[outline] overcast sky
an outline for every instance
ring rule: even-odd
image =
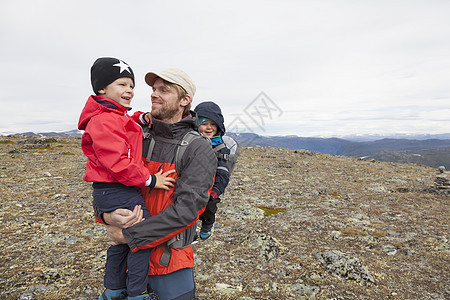
[[[198,86],[193,105],[209,99],[221,105],[229,131],[248,131],[263,135],[342,136],[353,134],[384,134],[399,133],[422,134],[450,133],[450,0],[329,0],[205,1],[153,1],[143,0],[123,1],[0,0],[0,7],[0,98],[3,113],[0,119],[0,134],[28,131],[62,131],[76,129],[79,115],[91,91],[90,68],[97,57],[108,56],[121,58],[131,66],[136,76],[135,96],[132,103],[133,110],[150,110],[150,87],[146,85],[143,78],[148,71],[158,71],[171,67],[181,68],[191,76]]]

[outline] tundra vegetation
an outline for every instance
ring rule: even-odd
[[[198,299],[450,299],[449,266],[449,177],[446,170],[408,164],[361,160],[355,158],[322,154],[317,152],[266,147],[242,147],[238,162],[219,207],[215,232],[212,238],[193,244],[196,259],[195,276]],[[0,299],[96,299],[102,290],[103,270],[108,242],[103,226],[94,221],[91,203],[91,185],[82,180],[86,159],[80,150],[80,137],[35,137],[14,136],[0,138],[1,179],[0,239]]]

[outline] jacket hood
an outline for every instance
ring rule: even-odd
[[[197,114],[198,117],[204,117],[210,119],[216,123],[218,127],[218,132],[217,134],[221,136],[225,134],[225,131],[224,118],[221,111],[220,107],[215,103],[211,101],[207,101],[201,103],[196,106],[194,110]]]
[[[97,96],[92,95],[88,99],[81,113],[78,124],[78,130],[85,130],[86,127],[91,118],[102,113],[103,112],[108,111],[115,112],[122,115],[126,113],[129,109],[104,96]]]

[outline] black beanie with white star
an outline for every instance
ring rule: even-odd
[[[107,57],[103,57],[97,59],[94,63],[91,68],[91,82],[93,90],[97,94],[99,90],[104,88],[119,78],[128,77],[132,79],[134,85],[134,74],[130,66],[123,61],[116,58]]]

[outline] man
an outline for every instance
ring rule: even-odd
[[[160,170],[166,171],[178,169],[179,173],[172,174],[176,180],[175,187],[169,190],[144,188],[142,190],[146,205],[150,212],[151,217],[137,223],[142,216],[142,212],[136,208],[132,213],[128,210],[117,210],[111,213],[103,213],[103,219],[108,225],[108,233],[113,244],[127,243],[133,251],[149,248],[153,248],[150,260],[149,282],[151,287],[161,299],[193,299],[195,294],[193,275],[194,260],[191,246],[183,247],[192,242],[197,220],[204,210],[212,187],[217,164],[217,159],[207,139],[197,137],[188,144],[180,162],[180,166],[175,167],[175,158],[180,141],[188,131],[194,131],[198,123],[196,113],[190,110],[192,99],[195,93],[195,85],[186,73],[178,69],[168,69],[158,73],[146,73],[145,82],[152,87],[152,127],[144,127],[143,155],[146,159],[145,166],[152,174]],[[172,241],[179,233],[184,234],[185,244],[175,250],[168,247],[166,242]],[[146,157],[150,147],[152,149],[150,157]],[[150,142],[154,139],[154,145]]]

